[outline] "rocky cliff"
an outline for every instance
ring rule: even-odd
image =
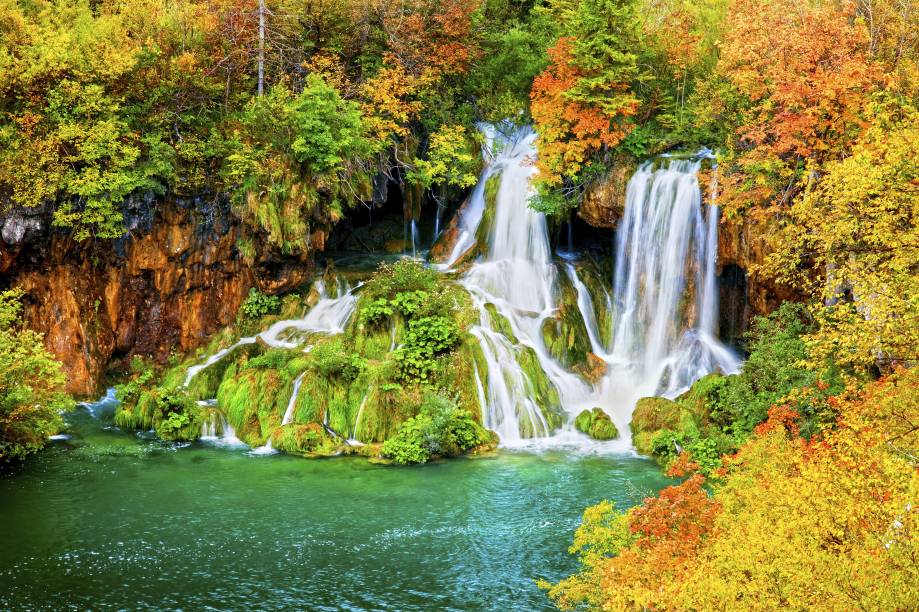
[[[171,199],[160,201],[149,195],[129,200],[124,207],[127,235],[117,240],[75,242],[63,234],[51,230],[44,211],[14,211],[0,218],[0,284],[25,289],[25,319],[30,326],[44,333],[46,345],[62,362],[69,379],[68,391],[80,396],[97,394],[100,381],[111,359],[140,355],[164,362],[172,352],[183,352],[201,345],[213,332],[232,321],[251,286],[269,292],[285,291],[304,282],[313,270],[309,255],[292,257],[261,247],[257,237],[249,238],[248,258],[239,251],[242,230],[225,202],[200,199]],[[322,245],[327,230],[316,230],[311,238],[315,245]]]

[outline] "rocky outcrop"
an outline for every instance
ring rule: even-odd
[[[635,170],[635,164],[623,160],[613,165],[609,172],[602,178],[591,185],[585,193],[578,211],[578,216],[592,227],[610,229],[615,228],[624,211],[625,198],[628,181]]]
[[[173,352],[186,352],[204,343],[213,332],[231,323],[251,286],[273,294],[295,287],[308,280],[313,268],[308,254],[288,258],[261,246],[256,237],[245,258],[238,250],[241,230],[226,203],[185,200],[154,201],[151,194],[128,201],[123,208],[128,234],[117,240],[75,242],[65,235],[52,232],[42,217],[13,212],[0,220],[0,269],[4,286],[19,286],[26,290],[24,316],[28,325],[44,334],[47,347],[61,360],[69,380],[68,391],[82,397],[97,393],[100,381],[111,359],[139,355],[165,362]],[[311,238],[313,244],[322,244],[325,234],[318,229]]]

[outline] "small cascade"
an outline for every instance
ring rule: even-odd
[[[294,417],[296,403],[301,385],[307,372],[303,372],[294,380],[293,384],[292,393],[281,422],[280,426],[286,425],[292,422]],[[272,454],[276,452],[273,448],[273,436],[269,436],[267,441],[263,446],[253,449],[252,453],[257,455]]]
[[[370,394],[368,392],[363,398],[359,406],[354,425],[347,443],[353,446],[358,446],[363,444],[357,437],[362,415]],[[327,418],[327,414],[325,426],[328,427]]]
[[[602,341],[599,327],[596,318],[594,307],[593,300],[588,289],[581,280],[574,265],[567,263],[565,266],[565,270],[577,293],[577,304],[589,336],[592,352],[598,356],[604,356],[607,352],[607,348]]]
[[[416,220],[412,219],[410,223],[411,249],[413,259],[418,257],[418,245],[420,241],[418,228]]]
[[[299,341],[303,334],[316,333],[333,335],[343,332],[355,309],[357,298],[354,294],[354,289],[343,279],[339,279],[338,296],[334,297],[329,295],[324,283],[320,279],[314,285],[321,298],[301,319],[283,320],[275,323],[257,335],[242,338],[229,347],[222,350],[209,357],[204,362],[189,367],[182,387],[187,387],[197,373],[219,361],[238,347],[260,341],[273,348],[293,349],[298,347],[303,342]]]
[[[243,442],[237,438],[235,431],[228,421],[225,414],[218,408],[216,399],[210,399],[196,402],[204,409],[204,418],[202,422],[202,426],[200,438],[203,441],[214,443],[225,446],[246,446]]]
[[[97,418],[106,417],[110,417],[114,415],[115,410],[120,403],[116,395],[116,391],[114,387],[110,387],[106,391],[105,395],[95,402],[79,402],[78,406],[85,407],[92,417]]]
[[[517,129],[506,123],[498,127],[482,123],[478,126],[484,137],[482,152],[485,167],[480,176],[478,181],[460,215],[458,226],[459,234],[450,255],[441,268],[449,268],[454,264],[472,247],[476,244],[476,236],[486,208],[485,190],[489,179],[494,175],[500,173],[510,165],[518,166],[523,162],[530,163],[535,160],[535,151],[532,145],[536,135],[529,129]]]

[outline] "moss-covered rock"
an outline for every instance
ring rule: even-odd
[[[728,381],[728,377],[718,373],[712,373],[698,380],[684,393],[675,400],[679,405],[688,410],[696,417],[702,426],[709,423],[711,412],[718,400],[718,395]]]
[[[608,415],[600,408],[592,408],[594,409],[582,411],[575,419],[575,428],[595,439],[604,441],[616,439],[619,435],[618,430]]]
[[[559,279],[560,292],[556,314],[552,317],[546,318],[543,322],[541,331],[544,344],[552,355],[567,368],[572,369],[584,365],[591,350],[590,338],[577,301],[577,293],[567,276],[562,275]]]
[[[217,400],[240,439],[251,446],[259,446],[264,444],[270,435],[280,424],[292,393],[292,382],[296,376],[281,363],[279,367],[268,367],[278,364],[270,362],[257,363],[253,360],[237,369],[235,364],[228,368],[226,377],[218,389]]]
[[[273,448],[286,453],[309,457],[327,457],[341,453],[341,441],[334,438],[318,423],[308,423],[304,424],[292,423],[278,428],[272,434]]]
[[[661,431],[674,431],[697,427],[695,415],[675,401],[660,397],[648,397],[639,400],[632,415],[630,426],[633,436],[633,444],[640,453],[649,455],[654,453],[655,441]]]

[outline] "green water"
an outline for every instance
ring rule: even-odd
[[[243,449],[219,448],[202,443],[176,448],[114,429],[83,411],[70,416],[73,439],[57,442],[14,474],[0,475],[0,609],[150,609],[230,608],[335,610],[348,609],[443,610],[548,609],[548,602],[532,581],[540,577],[555,580],[575,570],[575,561],[565,552],[584,507],[607,497],[626,507],[668,483],[652,463],[637,458],[588,456],[557,452],[535,454],[503,452],[492,458],[463,459],[415,468],[378,467],[358,459],[305,460],[281,456],[249,457]]]

